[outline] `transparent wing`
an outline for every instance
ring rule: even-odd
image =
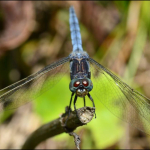
[[[91,58],[89,59],[91,68],[93,85],[93,93],[114,115],[127,122],[139,129],[149,134],[150,134],[150,99],[146,97],[130,87],[111,72],[100,64]],[[91,93],[92,95],[92,90]]]
[[[58,83],[58,82],[66,71],[69,71],[69,57],[67,57],[49,65],[36,73],[29,76],[28,77],[1,90],[0,91],[0,111],[5,110],[13,109],[18,107],[26,103],[31,101],[40,95],[44,92],[48,90]]]

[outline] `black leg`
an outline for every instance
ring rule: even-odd
[[[90,94],[88,93],[87,95],[92,102],[93,103],[93,107],[95,107],[94,101]],[[95,114],[95,119],[96,117],[96,112]]]
[[[84,104],[84,108],[86,106],[85,97],[83,97]]]
[[[77,99],[77,95],[75,95],[74,102],[74,108],[76,112],[78,119],[80,120],[79,116],[78,115],[76,108],[76,104],[75,106]]]
[[[76,112],[77,112],[75,104],[76,104],[77,99],[77,95],[75,95],[74,102],[74,108]]]
[[[69,107],[69,113],[71,109],[72,98],[74,94],[73,92],[71,95],[71,97]]]
[[[65,125],[66,126],[68,120],[70,115],[71,110],[71,106],[72,100],[74,93],[72,93],[71,96],[69,107],[68,112],[68,116],[66,120]]]

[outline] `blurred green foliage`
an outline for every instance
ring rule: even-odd
[[[53,24],[59,24],[65,30],[63,25],[66,24],[67,34],[62,45],[61,52],[57,54],[57,58],[64,57],[67,53],[72,51],[67,47],[69,47],[67,41],[71,43],[69,29],[69,11],[66,9],[60,9],[56,8],[58,9],[49,13],[50,17],[45,17],[48,22],[44,23],[43,27],[37,23],[37,28],[25,43],[16,48],[14,51],[19,53],[19,59],[17,54],[16,56],[17,61],[13,64],[10,63],[15,59],[15,57],[9,58],[11,57],[7,55],[4,60],[2,58],[0,61],[2,65],[0,68],[3,69],[3,62],[7,60],[6,64],[10,64],[15,68],[20,69],[21,74],[21,78],[24,77],[32,72],[31,68],[32,67],[32,59],[36,57],[35,54],[42,46],[44,42],[49,46],[55,40],[56,34],[61,34],[58,31],[58,27]],[[129,17],[134,11],[130,14],[129,12],[130,8],[133,3],[130,1],[113,1],[111,4],[115,6],[120,12],[121,16],[121,21],[108,36],[100,46],[94,39],[94,37],[90,32],[84,25],[85,24],[80,23],[81,33],[83,41],[83,46],[85,50],[89,46],[89,42],[95,51],[91,52],[94,58],[103,64],[108,66],[109,59],[112,63],[117,57],[119,52],[121,51],[126,38],[130,38],[127,35],[131,33],[127,26]],[[81,127],[76,132],[84,132],[82,139],[82,148],[85,149],[100,148],[104,149],[117,143],[124,135],[125,129],[121,121],[107,110],[100,102],[96,100],[96,96],[93,94],[93,98],[95,101],[97,118],[92,120],[87,126]],[[69,104],[71,93],[69,89],[69,83],[70,81],[69,76],[64,76],[54,87],[46,91],[33,102],[34,112],[40,116],[42,123],[45,123],[57,118],[65,111],[65,107]],[[137,31],[135,35],[135,41],[133,42],[132,51],[128,59],[125,63],[125,71],[122,77],[128,84],[133,85],[139,84],[134,81],[134,77],[137,73],[140,62],[142,56],[143,50],[147,42],[149,43],[150,21],[149,10],[150,2],[146,1],[140,1],[140,9],[138,19],[137,27]],[[36,60],[35,63],[37,67],[46,65],[49,60],[56,61],[53,57],[47,58],[47,56],[42,55],[42,57]],[[54,138],[59,141],[60,141],[65,139],[72,142],[72,146],[68,141],[68,147],[72,148],[74,144],[72,139],[66,134],[62,134]],[[105,86],[108,90],[102,88],[103,84],[101,86],[102,91],[107,93],[108,99],[113,100],[113,94],[111,94],[112,88]],[[6,67],[4,78],[7,80],[5,81],[0,81],[2,86],[13,82],[8,80],[8,76],[9,72]],[[3,115],[1,120],[2,122],[12,115],[8,112]],[[83,105],[83,101],[80,97],[77,102],[77,108],[82,107]],[[100,1],[95,4],[102,5],[106,7],[110,2],[102,2]],[[92,105],[89,99],[87,99],[87,105],[92,107]],[[107,41],[111,40],[110,44],[107,44]],[[22,62],[18,65],[16,65],[17,62]],[[52,18],[52,22],[48,19]],[[35,31],[39,28],[39,32]],[[51,18],[53,14],[55,17]],[[142,91],[141,87],[138,89]],[[54,48],[51,50],[55,50],[55,46]],[[94,93],[94,88],[92,93]],[[41,21],[40,16],[39,19]],[[1,12],[0,15],[1,18]]]

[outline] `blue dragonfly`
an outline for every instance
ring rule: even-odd
[[[127,122],[134,126],[140,130],[150,134],[150,99],[146,97],[137,91],[133,89],[121,80],[109,70],[90,57],[82,48],[82,43],[79,25],[75,12],[73,7],[70,7],[70,20],[69,18],[71,35],[73,49],[69,56],[62,59],[47,66],[38,72],[31,75],[26,78],[15,83],[1,90],[0,91],[0,111],[7,110],[16,108],[30,101],[35,99],[44,92],[51,89],[57,82],[58,84],[59,79],[63,77],[63,73],[69,71],[71,82],[70,80],[69,88],[71,92],[71,97],[69,105],[69,109],[71,112],[71,105],[73,99],[74,107],[76,111],[76,102],[79,97],[83,98],[84,106],[86,106],[86,98],[92,101],[93,107],[95,107],[94,101],[91,94],[94,94],[96,99],[100,100],[114,115]],[[140,115],[140,119],[137,119],[136,115]],[[57,76],[61,71],[62,76]]]

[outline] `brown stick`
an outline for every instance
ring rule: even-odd
[[[30,136],[26,141],[23,146],[22,149],[34,149],[38,144],[47,139],[51,137],[55,136],[64,132],[66,132],[66,130],[64,127],[65,122],[68,116],[68,113],[65,113],[59,118],[53,121],[42,126],[30,135]],[[91,107],[83,107],[77,110],[78,116],[80,117],[80,121],[79,118],[77,116],[75,111],[72,111],[70,114],[69,118],[67,122],[66,128],[67,128],[67,131],[71,136],[72,132],[70,132],[74,130],[78,127],[86,124],[91,121],[95,113],[95,108]]]

